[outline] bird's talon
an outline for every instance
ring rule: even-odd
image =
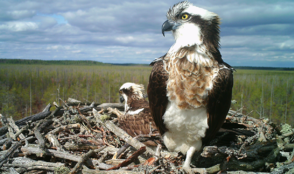
[[[192,170],[191,168],[192,172],[202,174],[207,174],[207,172],[205,168],[192,168]]]
[[[182,169],[188,174],[193,174],[192,168],[190,167],[184,167],[184,165]]]

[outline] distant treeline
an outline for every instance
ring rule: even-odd
[[[35,65],[33,64],[40,65],[108,65],[127,66],[149,66],[149,64],[143,64],[123,63],[104,63],[96,61],[84,60],[47,60],[19,59],[6,59],[0,58],[0,64],[28,64]],[[232,67],[236,69],[255,70],[274,70],[293,71],[294,69],[294,68],[288,67],[262,67],[244,66],[234,66]]]
[[[149,64],[140,64],[126,63],[111,63],[111,65],[124,66],[149,66]],[[150,61],[150,63],[151,63],[151,62]]]
[[[34,65],[32,64],[41,65],[110,65],[100,62],[96,61],[84,60],[39,60],[21,59],[0,59],[0,64],[27,64]]]
[[[236,69],[240,69],[255,70],[281,70],[285,71],[283,70],[289,71],[293,71],[294,69],[294,68],[286,67],[260,67],[244,66],[234,66],[232,67]]]

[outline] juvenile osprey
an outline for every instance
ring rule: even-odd
[[[153,130],[155,134],[157,130],[150,111],[148,102],[144,99],[144,96],[142,92],[144,90],[144,86],[139,84],[131,83],[127,82],[129,83],[124,83],[120,88],[119,92],[121,96],[120,99],[121,102],[125,102],[125,114],[119,117],[118,119],[120,127],[124,130],[130,135],[134,137],[140,135],[148,135],[152,133]]]
[[[176,4],[167,11],[167,19],[162,26],[162,30],[163,36],[165,31],[171,31],[175,39],[175,42],[166,54],[152,62],[153,68],[149,78],[148,91],[149,104],[155,123],[163,137],[163,140],[167,148],[172,151],[179,151],[187,155],[182,168],[189,173],[192,172],[190,165],[193,154],[201,149],[202,145],[212,139],[216,134],[222,125],[230,107],[232,94],[233,80],[233,75],[231,66],[224,62],[219,51],[219,28],[220,20],[217,14],[195,6],[188,2],[184,1]]]

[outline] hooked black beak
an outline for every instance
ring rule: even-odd
[[[120,96],[120,102],[123,103],[125,101],[123,97],[124,96]]]
[[[164,32],[166,31],[170,31],[174,28],[175,24],[174,22],[169,22],[171,21],[167,20],[163,23],[162,28],[162,32],[163,36],[165,36]]]

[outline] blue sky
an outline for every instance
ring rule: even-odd
[[[0,58],[11,58],[51,60],[93,60],[108,63],[138,63],[149,64],[152,60],[165,54],[174,42],[172,35],[168,32],[164,38],[161,32],[161,25],[166,19],[166,13],[170,6],[180,1],[170,0],[155,1],[147,0],[142,1],[134,0],[125,1],[117,0],[99,1],[87,0],[52,0],[29,1],[25,0],[0,0]],[[234,66],[259,66],[282,67],[294,67],[294,1],[290,0],[273,1],[255,0],[224,0],[220,1],[210,0],[189,1],[195,5],[218,14],[222,20],[221,29],[221,52],[225,61]]]

